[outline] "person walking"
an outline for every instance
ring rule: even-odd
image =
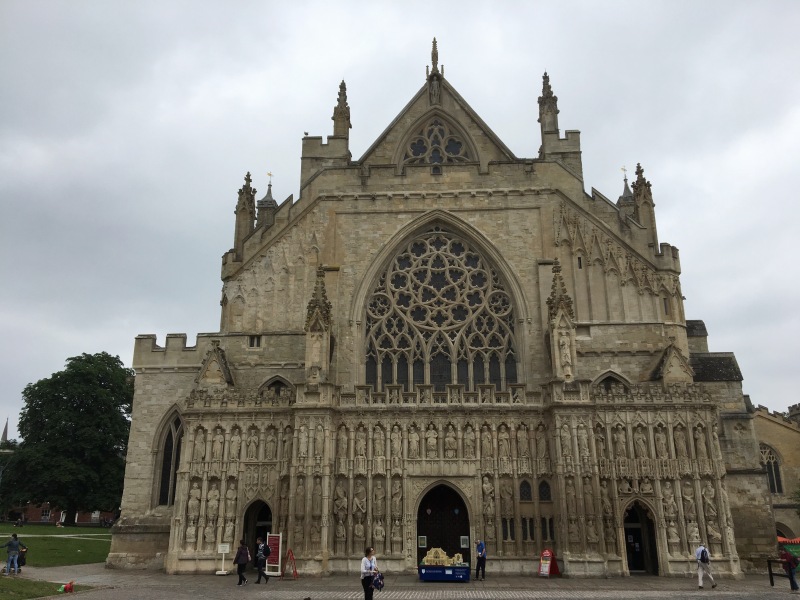
[[[475,578],[476,582],[479,578],[479,573],[481,582],[485,579],[486,551],[486,546],[483,540],[478,540],[476,544],[476,557],[477,555]]]
[[[270,582],[266,574],[265,570],[268,557],[271,551],[269,547],[264,542],[263,538],[259,537],[257,539],[257,545],[256,560],[258,571],[258,576],[256,584],[260,584],[262,576],[266,583]]]
[[[703,589],[704,575],[708,575],[708,576],[712,583],[712,588],[718,587],[711,573],[710,560],[710,556],[706,547],[701,543],[695,551],[695,556],[697,561],[698,585],[698,589]]]
[[[24,549],[27,550],[27,548],[18,538],[17,534],[13,532],[11,539],[0,547],[1,548],[5,547],[7,550],[7,562],[5,576],[10,575],[12,563],[14,565],[15,571],[15,575],[19,573],[19,559],[20,549]]]
[[[799,563],[798,558],[791,554],[785,546],[780,546],[780,558],[783,562],[783,567],[789,579],[791,591],[795,593],[800,589],[797,582],[796,575],[797,568]]]
[[[248,581],[244,575],[246,566],[251,560],[249,549],[247,547],[244,539],[242,539],[234,559],[233,562],[237,567],[238,581],[237,586],[246,585]]]
[[[361,562],[361,584],[364,591],[364,596],[365,600],[372,600],[374,589],[372,586],[374,576],[379,572],[376,561],[373,547],[367,547],[365,550],[365,555]]]

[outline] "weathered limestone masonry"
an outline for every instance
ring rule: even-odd
[[[541,550],[554,548],[568,575],[623,575],[638,571],[678,576],[694,569],[693,550],[701,540],[708,542],[717,570],[735,575],[771,550],[774,524],[751,414],[746,408],[734,355],[708,353],[703,322],[685,320],[677,249],[658,240],[651,186],[640,167],[615,204],[598,192],[584,193],[579,131],[559,131],[557,99],[545,73],[539,106],[542,146],[536,158],[517,158],[444,78],[435,43],[425,84],[359,160],[352,160],[349,147],[350,114],[344,81],[333,113],[334,136],[303,138],[300,199],[275,203],[271,190],[258,202],[249,173],[237,196],[234,247],[222,257],[221,331],[199,335],[193,347],[180,335],[169,335],[161,348],[153,335],[137,336],[135,348],[136,389],[122,515],[113,532],[110,567],[164,567],[172,573],[208,571],[218,565],[217,544],[281,531],[304,572],[353,572],[366,544],[376,546],[385,570],[413,570],[431,546],[471,559],[475,540],[485,539],[496,571],[530,573]]]

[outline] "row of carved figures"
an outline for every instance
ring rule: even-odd
[[[404,459],[439,459],[512,458],[535,458],[548,461],[550,456],[547,425],[539,422],[532,433],[524,422],[515,428],[502,423],[497,427],[467,423],[461,428],[450,422],[441,428],[431,421],[427,426],[412,424],[404,429],[398,424],[393,425],[388,435],[382,424],[375,425],[370,432],[362,423],[353,432],[343,425],[338,428],[336,436],[336,455],[338,459],[386,458],[388,446],[393,464]],[[626,429],[621,423],[607,431],[602,424],[593,429],[580,422],[576,428],[564,422],[557,430],[561,458],[569,458],[576,455],[585,460],[592,460],[592,440],[595,458],[627,458],[690,459],[707,460],[711,455],[718,459],[721,455],[716,423],[711,428],[710,439],[703,424],[689,430],[678,424],[669,431],[662,423],[653,428],[640,424],[632,428],[632,444]],[[293,458],[324,457],[326,433],[322,423],[313,428],[302,423],[297,431],[296,440],[291,426],[280,432],[271,426],[262,433],[254,426],[243,432],[238,426],[232,427],[225,455],[226,437],[221,426],[208,431],[199,426],[194,433],[192,459],[196,462],[210,461],[271,460]],[[297,456],[292,455],[292,445],[296,442]]]

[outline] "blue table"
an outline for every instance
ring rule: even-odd
[[[418,566],[419,579],[422,581],[444,581],[467,582],[470,580],[470,567],[466,566],[457,567],[455,566]]]

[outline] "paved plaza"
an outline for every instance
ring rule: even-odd
[[[743,580],[719,580],[717,589],[712,590],[709,585],[703,590],[698,590],[695,578],[677,578],[639,577],[600,579],[550,579],[514,576],[493,577],[489,569],[487,581],[456,584],[420,582],[412,575],[386,575],[386,589],[375,594],[375,600],[496,600],[582,598],[615,599],[668,598],[699,598],[713,596],[732,600],[791,597],[787,579],[778,579],[774,588],[769,587],[768,576],[749,576]],[[75,566],[47,568],[26,568],[24,577],[60,582],[74,579],[76,583],[95,586],[94,590],[82,593],[80,597],[86,600],[122,600],[266,598],[278,600],[328,599],[335,600],[358,600],[364,597],[356,576],[302,577],[297,580],[281,580],[273,578],[268,585],[254,585],[255,573],[248,574],[250,584],[237,588],[235,574],[228,576],[198,575],[168,575],[157,572],[109,570],[101,564]]]

